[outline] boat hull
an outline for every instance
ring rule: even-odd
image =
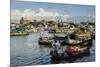
[[[66,41],[64,41],[60,44],[62,45],[75,46],[79,45],[80,46],[84,46],[91,47],[92,45],[92,39],[88,39],[90,40],[86,40],[79,43],[69,43]]]
[[[55,61],[60,62],[62,60],[64,60],[68,62],[74,62],[76,59],[81,58],[85,56],[89,56],[90,54],[90,53],[89,49],[84,50],[83,52],[81,52],[76,55],[70,55],[66,56],[60,55],[62,56],[56,55],[51,55],[52,64],[53,63],[57,62]]]
[[[39,41],[39,44],[42,45],[51,45],[52,43],[48,41]]]
[[[10,33],[10,36],[22,36],[29,35],[29,33],[27,32],[23,33]]]

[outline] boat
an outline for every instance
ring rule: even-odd
[[[77,40],[73,40],[67,41],[69,40],[65,40],[60,44],[62,45],[75,46],[79,45],[84,46],[86,46],[91,47],[92,45],[92,39],[88,39],[88,40],[81,41]]]
[[[79,45],[83,46],[87,46],[91,47],[92,45],[92,39],[90,35],[91,34],[79,34],[81,35],[77,34],[70,34],[70,35],[65,37],[65,41],[64,39],[63,42],[60,43],[63,45],[69,45],[67,46],[71,45],[69,46],[74,46],[77,45],[75,46]]]
[[[19,32],[21,33],[17,32],[10,33],[11,36],[22,36],[30,34],[27,32]]]
[[[66,36],[62,37],[61,35],[61,37],[57,36],[52,39],[57,40],[59,40],[62,46],[68,45],[69,46],[77,46],[78,45],[91,47],[92,45],[92,38],[88,39],[80,40],[75,38],[73,39],[69,39],[67,35],[67,38]]]
[[[53,63],[56,61],[60,61],[59,62],[62,60],[69,61],[67,62],[72,62],[79,58],[81,58],[85,56],[89,56],[90,54],[90,49],[87,47],[82,47],[76,46],[72,47],[74,46],[71,46],[67,47],[65,51],[62,53],[60,54],[56,52],[58,51],[55,50],[50,52],[52,64]]]
[[[46,38],[42,39],[40,37],[38,42],[40,46],[41,45],[52,46],[52,40],[50,40]]]
[[[39,44],[42,45],[51,45],[52,44],[51,41],[47,41],[39,40]]]

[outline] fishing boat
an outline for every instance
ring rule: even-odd
[[[62,45],[75,46],[79,45],[82,46],[86,46],[91,47],[92,45],[92,39],[87,40],[82,41],[76,40],[66,40],[61,43],[61,45]]]
[[[83,46],[87,46],[91,47],[92,45],[92,39],[90,33],[85,33],[87,34],[71,34],[65,37],[67,38],[60,44],[65,45],[75,46],[76,44],[76,46],[79,45]]]
[[[52,46],[52,41],[53,41],[51,36],[50,35],[48,31],[42,31],[41,33],[40,31],[40,36],[38,41],[39,45],[44,45],[49,46],[47,45]]]
[[[39,40],[39,44],[42,45],[52,45],[51,41],[47,40],[49,41]]]
[[[52,62],[64,60],[69,62],[73,62],[75,60],[79,58],[81,58],[85,56],[89,56],[90,54],[90,49],[89,51],[88,47],[82,47],[76,46],[72,47],[74,46],[70,46],[68,47],[67,47],[65,51],[61,53],[57,53],[59,52],[55,50],[50,52]]]
[[[46,37],[40,38],[42,37],[40,37],[38,42],[40,46],[41,45],[52,46],[52,41],[54,40],[51,40]]]
[[[27,32],[19,32],[21,33],[17,32],[10,33],[11,36],[22,36],[30,34]]]

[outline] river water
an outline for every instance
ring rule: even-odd
[[[38,45],[38,41],[40,34],[38,33],[31,33],[30,35],[24,36],[11,36],[10,41],[10,62],[11,66],[19,66],[34,65],[40,65],[47,64],[51,64],[50,53],[50,48],[46,47],[39,48],[41,47]],[[93,39],[93,45],[90,51],[90,55],[76,60],[73,62],[90,62],[95,61],[95,42]],[[69,63],[66,61],[62,61],[59,63]]]

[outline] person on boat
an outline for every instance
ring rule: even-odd
[[[57,55],[62,56],[64,55],[63,49],[61,48],[60,43],[59,41],[55,40],[53,44],[53,47],[57,53]]]
[[[60,44],[59,41],[55,40],[53,44],[51,45],[57,50],[61,49],[60,48]]]
[[[52,44],[53,48],[56,49],[56,44],[54,44],[58,41],[54,40]]]
[[[40,38],[41,40],[45,40],[46,39],[47,40],[49,35],[47,31],[43,31],[41,32],[40,33]]]
[[[43,40],[44,39],[44,35],[43,32],[40,32],[40,40]]]

